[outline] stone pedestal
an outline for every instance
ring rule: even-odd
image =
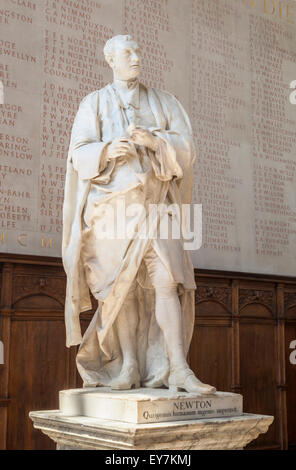
[[[191,450],[214,449],[242,449],[260,434],[266,432],[273,420],[272,416],[247,414],[242,412],[242,395],[222,392],[204,397],[186,393],[172,393],[164,389],[141,389],[126,391],[112,391],[108,388],[86,389],[67,390],[60,392],[60,410],[44,411],[36,411],[29,413],[35,428],[39,429],[57,443],[57,449],[154,450]]]
[[[141,424],[129,423],[78,416],[74,417],[65,416],[58,410],[51,411],[39,411],[31,412],[30,416],[34,423],[34,427],[40,430],[56,442],[57,449],[64,450],[84,449],[89,450],[204,450],[233,450],[242,449],[260,434],[266,432],[273,420],[272,416],[245,414],[236,417],[203,419],[186,421]]]

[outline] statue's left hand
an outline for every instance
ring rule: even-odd
[[[158,138],[153,135],[149,130],[142,128],[138,127],[134,127],[134,128],[130,130],[130,138],[132,142],[138,145],[144,146],[154,151],[156,151],[158,143]]]

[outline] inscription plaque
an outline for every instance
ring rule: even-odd
[[[111,391],[107,386],[97,388],[88,388],[59,391],[61,414],[68,416],[83,416],[135,423],[147,423],[190,420],[196,419],[238,416],[242,414],[242,395],[225,392],[217,392],[213,395],[199,396],[187,392],[174,394],[165,389],[141,389],[125,391]]]

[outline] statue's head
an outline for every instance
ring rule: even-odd
[[[130,80],[136,78],[140,72],[140,49],[137,43],[132,38],[130,35],[117,35],[107,41],[104,48],[104,54],[106,60],[112,69],[114,74],[114,78],[122,80]]]

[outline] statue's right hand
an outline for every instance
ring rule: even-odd
[[[109,144],[107,148],[107,156],[110,160],[111,159],[122,157],[128,157],[132,155],[132,150],[131,145],[126,137],[118,137],[120,138],[115,138],[112,143]]]

